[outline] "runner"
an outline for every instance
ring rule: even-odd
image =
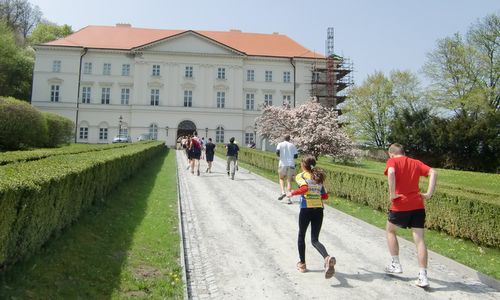
[[[205,152],[206,159],[208,166],[206,170],[206,172],[211,173],[212,163],[214,159],[214,154],[216,146],[213,142],[212,144],[212,139],[208,137],[208,141],[205,146]]]
[[[311,243],[324,258],[325,274],[326,279],[331,278],[335,272],[336,259],[330,256],[324,246],[319,240],[319,236],[323,220],[323,213],[324,211],[323,200],[328,199],[328,195],[323,185],[325,175],[322,170],[315,167],[316,161],[312,155],[305,155],[301,161],[301,167],[303,172],[299,173],[296,177],[296,181],[299,187],[297,190],[287,192],[286,194],[289,198],[295,195],[300,195],[299,231],[298,236],[298,248],[300,261],[297,264],[297,268],[301,273],[307,272],[305,256],[305,237],[308,226],[311,224]]]
[[[226,168],[228,177],[229,176],[231,176],[231,179],[234,180],[235,171],[236,167],[237,157],[239,149],[238,145],[234,143],[235,138],[231,136],[230,141],[230,143],[226,145],[227,152],[226,157],[227,155],[227,168]],[[232,161],[233,163],[233,167],[234,168],[230,169],[230,165]]]
[[[412,227],[413,236],[417,251],[417,255],[419,267],[419,272],[416,285],[420,287],[428,287],[429,285],[427,274],[428,256],[424,238],[424,233],[425,213],[424,200],[430,199],[434,191],[437,178],[437,172],[433,169],[418,160],[410,158],[404,155],[404,148],[399,144],[395,143],[390,146],[388,151],[390,157],[387,162],[384,174],[388,176],[389,198],[391,205],[386,226],[386,231],[388,246],[392,259],[391,264],[384,269],[388,273],[402,273],[402,268],[399,259],[399,246],[396,233],[397,227],[406,228]],[[419,193],[419,181],[421,176],[430,176],[427,191],[426,193]]]
[[[190,143],[189,151],[191,160],[191,173],[194,174],[195,172],[195,165],[196,167],[196,173],[198,177],[200,174],[200,165],[201,149],[201,145],[199,140],[197,137],[196,132],[194,132],[194,136],[191,138]]]
[[[290,141],[290,135],[284,135],[284,141],[279,143],[277,146],[276,151],[277,156],[280,158],[278,167],[279,181],[281,190],[281,194],[278,198],[278,200],[282,200],[286,196],[284,188],[284,184],[285,178],[287,183],[287,192],[291,191],[291,182],[294,175],[295,177],[295,163],[294,159],[298,157],[298,153],[296,147]],[[292,204],[291,200],[292,199],[288,198],[287,204]]]

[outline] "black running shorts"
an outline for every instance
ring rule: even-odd
[[[389,222],[402,228],[424,228],[426,214],[425,213],[425,209],[417,209],[419,210],[403,211],[389,211],[388,216],[388,220]]]

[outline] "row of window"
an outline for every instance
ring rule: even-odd
[[[84,62],[83,73],[86,74],[92,74],[93,68],[93,62]],[[217,79],[226,79],[226,69],[223,67],[219,67],[217,70]],[[161,66],[156,64],[152,65],[152,76],[161,76]],[[122,76],[130,76],[130,64],[122,64],[122,68],[121,73]],[[61,72],[61,60],[54,60],[52,68],[53,72]],[[184,76],[187,78],[193,78],[193,66],[185,66],[185,71]],[[104,63],[102,75],[111,75],[111,63]],[[265,82],[273,82],[273,71],[266,70],[264,76]],[[247,70],[246,81],[255,81],[255,70]],[[283,83],[290,83],[291,77],[291,72],[287,71],[283,71]]]
[[[255,110],[255,93],[246,93],[245,98],[245,110]],[[91,102],[92,87],[82,87],[81,102],[89,105]],[[150,106],[159,106],[160,102],[160,89],[151,89],[150,100]],[[101,104],[110,104],[111,98],[111,88],[107,87],[103,87],[101,90]],[[193,107],[193,90],[184,90],[183,105],[185,107]],[[216,96],[216,108],[225,108],[226,96],[226,92],[222,91],[217,91]],[[60,98],[60,85],[51,85],[51,91],[50,102],[59,102]],[[120,99],[122,105],[128,105],[130,100],[130,88],[122,88]],[[264,100],[263,104],[266,106],[273,106],[273,94],[264,94]],[[291,95],[283,95],[283,105],[289,106],[291,102]]]
[[[218,126],[216,129],[215,143],[224,143],[224,127]],[[79,140],[88,140],[89,134],[89,128],[85,126],[79,127]],[[99,130],[99,140],[103,142],[108,140],[108,127],[100,127]],[[158,137],[158,126],[155,124],[151,124],[149,127],[149,134],[155,141]],[[246,145],[250,144],[255,141],[254,133],[248,131],[245,135],[245,143]],[[128,135],[128,128],[122,128],[120,134]]]

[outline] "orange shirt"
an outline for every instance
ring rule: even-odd
[[[390,210],[395,211],[407,211],[419,209],[424,209],[424,203],[419,190],[419,180],[421,176],[427,177],[431,168],[420,161],[406,156],[392,157],[387,161],[384,173],[386,175],[390,167],[393,167],[395,171],[396,182],[395,189],[396,194],[400,194],[402,196],[393,200]]]

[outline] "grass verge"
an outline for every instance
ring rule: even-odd
[[[425,238],[428,249],[459,262],[476,270],[500,280],[500,268],[497,267],[500,265],[500,249],[497,249],[479,246],[468,240],[452,237],[444,233],[431,230],[426,230],[426,234]],[[356,203],[337,197],[330,197],[327,204],[339,210],[380,228],[385,229],[385,226],[387,218],[385,213],[375,210],[367,206]],[[277,174],[272,172],[267,171],[239,161],[238,163],[249,170],[273,181],[277,181]],[[398,235],[406,240],[413,241],[411,233],[411,230],[402,229],[398,231]]]
[[[176,170],[175,151],[171,151],[150,162],[132,178],[125,182],[101,203],[95,205],[81,217],[77,223],[47,244],[35,255],[0,274],[0,299],[120,299],[136,297],[179,299],[183,297],[182,271],[178,261],[180,256],[177,209]]]

